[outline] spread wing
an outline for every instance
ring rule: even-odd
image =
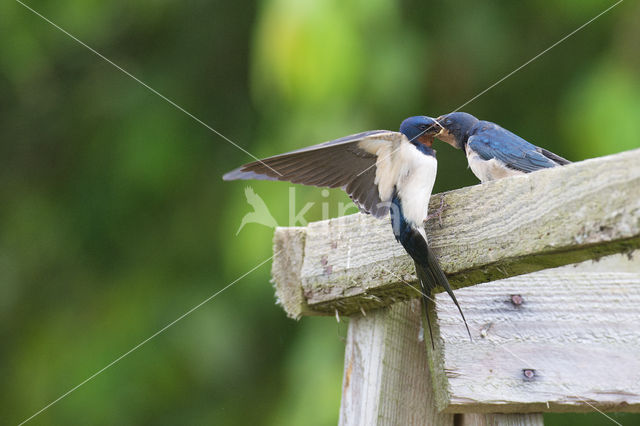
[[[509,168],[527,173],[546,168],[569,164],[569,161],[551,152],[530,143],[511,132],[493,123],[480,122],[478,128],[469,138],[467,143],[469,147],[485,160],[497,159],[504,163]]]
[[[383,130],[375,130],[352,135],[287,153],[274,156],[258,161],[246,164],[224,175],[223,180],[251,179],[288,181],[299,184],[333,188],[343,188],[363,212],[379,217],[387,215],[389,208],[387,191],[382,191],[382,199],[378,185],[381,177],[377,162],[383,162],[393,153],[394,147],[406,141],[406,137],[400,133]]]

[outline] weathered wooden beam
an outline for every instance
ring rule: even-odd
[[[457,425],[462,426],[543,426],[544,422],[543,415],[539,413],[535,414],[470,414],[460,414],[460,419]]]
[[[446,203],[440,227],[436,218],[427,224],[427,234],[440,262],[452,285],[458,288],[625,251],[640,247],[640,149],[465,188],[432,197],[431,208],[438,207],[441,195]],[[274,239],[275,247],[284,249],[274,257],[273,274],[278,299],[290,316],[297,318],[303,315],[348,315],[390,305],[397,301],[417,297],[417,292],[405,284],[415,282],[413,263],[393,237],[388,220],[377,220],[361,213],[331,220],[313,223],[305,228],[277,228]],[[293,252],[295,259],[287,257]]]
[[[435,308],[430,313],[434,329],[436,348],[427,347],[437,405],[443,412],[460,413],[501,413],[622,411],[627,412],[640,412],[640,275],[640,264],[635,260],[636,272],[606,272],[588,271],[570,266],[551,271],[543,271],[457,290],[456,295],[463,308],[474,340],[470,342],[457,310],[445,292],[435,296]],[[615,263],[605,261],[603,269]]]
[[[420,339],[422,311],[419,300],[400,302],[386,309],[372,312],[366,316],[359,316],[350,319],[345,354],[345,362],[342,399],[339,424],[343,426],[360,425],[411,425],[454,426],[454,418],[453,414],[440,414],[436,409],[424,342]]]

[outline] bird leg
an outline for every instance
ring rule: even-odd
[[[425,225],[428,221],[437,217],[439,222],[440,227],[442,228],[443,224],[442,223],[442,214],[444,210],[449,206],[445,203],[445,199],[443,194],[440,194],[440,206],[432,213],[428,215],[424,221]]]

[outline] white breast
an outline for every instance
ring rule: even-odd
[[[437,162],[435,157],[424,155],[414,146],[408,142],[403,144],[398,152],[398,156],[393,160],[400,162],[398,178],[396,185],[399,197],[402,202],[403,213],[408,222],[416,226],[419,230],[423,230],[423,222],[426,218],[428,214],[428,204],[435,181],[437,170]]]
[[[358,145],[362,148],[377,155],[375,184],[378,188],[379,195],[382,202],[390,202],[396,187],[402,202],[403,212],[406,220],[417,227],[423,234],[423,222],[426,218],[428,213],[428,204],[435,180],[437,169],[436,157],[424,155],[401,134],[399,138],[379,139],[367,141]]]
[[[490,160],[485,160],[476,153],[470,149],[467,144],[466,151],[469,166],[472,171],[481,182],[485,182],[512,176],[524,174],[524,173],[507,167],[504,162],[494,158]]]

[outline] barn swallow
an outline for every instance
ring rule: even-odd
[[[424,222],[428,215],[428,204],[436,177],[437,167],[436,155],[432,147],[433,135],[431,128],[439,126],[432,118],[424,116],[414,116],[403,121],[398,132],[383,130],[377,130],[360,133],[246,164],[224,175],[225,181],[242,179],[279,180],[300,184],[343,189],[363,212],[381,218],[390,213],[392,228],[396,239],[413,259],[420,284],[426,315],[427,299],[434,288],[440,286],[445,289],[459,310],[470,338],[470,332],[463,313],[447,279],[429,246],[424,227]],[[432,340],[431,327],[428,322]]]
[[[570,164],[569,161],[547,150],[532,144],[511,132],[494,123],[480,120],[470,114],[462,112],[453,112],[436,118],[441,127],[433,126],[429,131],[437,138],[451,145],[455,148],[465,150],[469,166],[481,183],[510,176],[533,172],[537,170]]]

